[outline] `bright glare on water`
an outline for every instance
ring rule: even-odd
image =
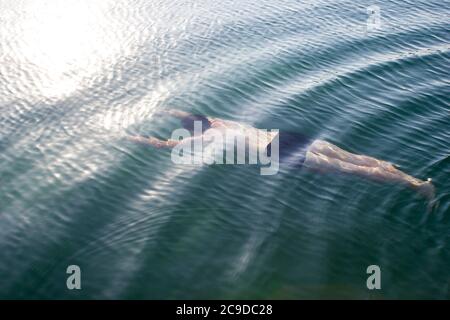
[[[0,298],[87,299],[95,298],[156,299],[239,298],[262,299],[346,298],[369,299],[450,299],[450,2],[445,0],[391,1],[309,0],[211,0],[99,1],[77,0],[0,0]],[[382,183],[348,175],[316,173],[301,169],[286,169],[273,176],[262,176],[254,166],[235,165],[183,166],[172,164],[169,151],[134,144],[124,139],[129,135],[151,135],[167,139],[179,125],[176,119],[158,116],[161,110],[175,109],[242,122],[260,128],[286,130],[324,139],[354,153],[369,155],[397,164],[405,172],[421,179],[432,178],[437,191],[434,206],[414,191],[393,183]],[[78,265],[82,271],[82,291],[66,289],[67,266]],[[381,267],[382,290],[368,290],[366,268],[372,264]],[[375,3],[379,9],[379,20],[373,20],[370,9]]]

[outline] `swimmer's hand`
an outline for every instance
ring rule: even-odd
[[[429,177],[426,181],[422,182],[417,185],[417,189],[419,193],[430,201],[434,200],[436,193],[434,185],[432,183],[432,179],[430,178]]]

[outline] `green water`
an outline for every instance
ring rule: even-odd
[[[0,299],[164,299],[231,298],[276,299],[346,298],[369,299],[450,299],[450,73],[450,1],[377,1],[381,15],[380,26],[368,30],[368,1],[177,1],[63,1],[1,1],[0,13]],[[411,190],[395,184],[370,182],[361,178],[332,174],[324,175],[285,167],[275,176],[261,176],[258,167],[241,165],[184,166],[172,164],[169,151],[132,144],[123,139],[129,134],[155,135],[166,138],[181,125],[174,119],[156,116],[157,111],[173,108],[247,123],[260,128],[288,130],[329,141],[351,152],[370,155],[399,164],[404,171],[423,180],[432,176],[437,192],[435,207],[427,212],[428,202]],[[66,289],[66,267],[77,264],[81,269],[81,290]],[[381,269],[381,290],[367,290],[367,266],[378,265]]]

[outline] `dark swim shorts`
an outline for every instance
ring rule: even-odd
[[[297,167],[301,167],[305,161],[307,149],[312,142],[312,139],[305,136],[301,134],[285,131],[280,130],[278,135],[279,139],[279,161],[281,165],[285,165]],[[267,154],[270,158],[272,152],[271,143],[267,147]]]

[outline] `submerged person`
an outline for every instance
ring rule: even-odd
[[[297,167],[305,167],[318,172],[334,172],[352,174],[374,180],[400,183],[412,188],[429,199],[434,197],[434,188],[431,178],[423,181],[405,173],[395,167],[392,163],[364,155],[353,154],[338,147],[324,140],[307,138],[302,135],[295,133],[280,131],[278,138],[279,158],[281,163],[285,163]],[[203,139],[208,136],[210,132],[217,130],[230,130],[241,132],[243,136],[254,136],[262,132],[267,132],[238,122],[192,114],[177,110],[169,110],[164,112],[180,119],[183,127],[194,134],[194,122],[201,122],[202,130],[199,135],[181,140],[162,140],[154,137],[134,136],[128,137],[131,141],[148,144],[158,148],[172,148],[182,142],[186,142],[190,139]],[[268,139],[263,139],[263,145],[269,157],[271,153],[272,143],[275,136],[269,133]]]

